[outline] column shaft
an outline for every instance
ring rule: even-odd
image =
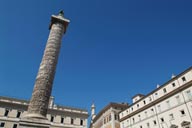
[[[62,36],[64,32],[64,25],[58,22],[59,23],[56,23],[52,24],[51,29],[47,43],[44,53],[42,61],[40,65],[40,66],[37,77],[36,78],[34,89],[32,95],[32,96],[28,109],[28,116],[30,116],[30,114],[34,117],[42,118],[46,117],[48,106],[50,95],[51,95],[52,87],[53,82],[56,68],[58,58],[61,45]]]

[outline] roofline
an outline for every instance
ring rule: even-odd
[[[56,103],[56,106],[61,108],[72,109],[82,111],[88,112],[87,109],[79,108],[67,106],[57,105]]]
[[[29,103],[29,100],[25,100],[16,98],[13,98],[5,96],[0,96],[0,99],[10,100],[14,101],[23,102],[27,103],[27,107]],[[80,111],[89,112],[85,109],[79,108],[67,106],[63,106],[61,105],[55,104],[57,107],[67,109],[71,109]],[[11,103],[12,103],[12,102],[11,101]],[[23,105],[23,104],[22,103],[22,105]]]
[[[93,120],[94,123],[102,114],[103,113],[111,107],[120,106],[120,107],[124,107],[125,109],[128,108],[128,104],[123,104],[111,102],[106,106],[97,114]]]
[[[146,95],[142,94],[137,94],[133,96],[132,99],[138,96],[140,96],[144,97]]]
[[[141,101],[155,92],[166,86],[167,84],[172,82],[180,77],[184,74],[190,71],[191,69],[192,71],[192,66],[191,66],[185,70],[173,78],[169,80],[162,85],[158,88],[157,88],[143,97],[137,101],[131,104],[129,107],[131,107]]]
[[[126,120],[126,119],[131,117],[139,113],[140,112],[141,112],[155,105],[156,104],[157,104],[162,101],[170,97],[171,96],[172,96],[178,93],[179,92],[180,92],[189,87],[191,87],[192,83],[192,81],[189,81],[189,82],[185,84],[182,86],[181,86],[174,90],[170,92],[156,100],[153,101],[139,109],[131,113],[129,113],[129,114],[125,116],[120,119],[120,122]]]
[[[21,99],[8,97],[6,96],[0,96],[0,99],[11,100],[23,102],[29,103],[29,100],[25,100]]]

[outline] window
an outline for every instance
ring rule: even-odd
[[[133,119],[132,117],[133,123],[135,123],[134,117]]]
[[[153,98],[149,97],[149,101],[152,101],[152,99]]]
[[[148,116],[147,111],[145,111],[145,115],[147,119]]]
[[[158,97],[158,93],[156,91],[155,96],[157,99]]]
[[[185,112],[186,111],[182,110],[180,111],[182,116],[185,115]]]
[[[154,113],[154,109],[152,107],[151,111],[151,115],[155,114]]]
[[[161,106],[160,105],[156,106],[158,107],[158,111],[161,112]]]
[[[157,123],[156,120],[153,121],[154,125],[158,124]]]
[[[186,92],[186,93],[188,100],[192,99],[192,94],[190,90],[189,90],[187,91]]]
[[[4,127],[5,125],[4,121],[3,123],[2,121],[0,124],[0,127]]]
[[[106,123],[106,119],[104,117],[104,125]]]
[[[139,122],[141,120],[141,116],[139,115],[138,114]]]
[[[170,120],[173,120],[174,118],[173,114],[169,114]]]
[[[147,122],[147,127],[149,128],[150,126],[149,122],[148,124]]]
[[[15,124],[14,123],[13,128],[17,128],[17,124]]]
[[[143,101],[144,105],[146,104],[145,100]]]
[[[182,81],[185,82],[186,82],[186,78],[184,77],[182,77]]]
[[[8,116],[9,111],[10,110],[6,109],[4,115],[4,116]]]
[[[168,101],[166,101],[167,106],[168,110],[171,106],[170,107],[170,102]]]
[[[111,115],[109,115],[109,121],[111,121]]]
[[[60,123],[64,123],[64,118],[62,116],[61,119]]]
[[[164,122],[164,118],[160,118],[161,122]]]
[[[22,112],[18,111],[16,117],[16,118],[20,118],[21,113]]]
[[[172,87],[175,87],[177,85],[174,83],[172,83]]]
[[[137,104],[138,109],[139,108],[139,104]]]
[[[71,124],[74,124],[74,120],[75,119],[71,118]]]
[[[115,113],[115,120],[119,119],[118,118],[118,117]]]
[[[132,110],[133,112],[133,107],[131,108]]]
[[[142,128],[142,126],[139,127]]]
[[[122,126],[124,128],[124,123],[123,121]]]
[[[180,104],[181,104],[181,100],[179,96],[180,95],[176,96],[177,103]]]
[[[83,120],[81,118],[80,123],[80,125],[83,125]]]
[[[166,88],[164,88],[163,91],[165,94],[167,92]]]
[[[51,120],[49,121],[53,122],[54,120],[54,116],[51,116]]]

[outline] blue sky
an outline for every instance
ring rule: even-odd
[[[21,0],[14,1],[8,0],[0,0],[0,14],[1,18],[0,23],[0,84],[0,95],[26,99],[30,99],[35,79],[49,33],[48,27],[50,22],[50,18],[52,14],[56,14],[63,8],[66,18],[71,19],[67,32],[64,36],[52,93],[55,98],[57,104],[89,109],[93,101],[96,105],[98,111],[110,102],[127,102],[131,103],[131,97],[138,93],[146,94],[155,89],[157,84],[161,85],[170,79],[172,73],[178,74],[192,65],[192,61],[191,57],[192,53],[192,15],[191,0],[163,0],[159,1],[153,0],[91,0],[29,0],[31,1]]]

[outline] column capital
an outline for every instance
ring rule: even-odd
[[[66,31],[66,29],[70,21],[71,20],[69,20],[64,17],[64,13],[63,10],[61,10],[58,15],[52,15],[51,18],[51,22],[49,26],[49,30],[50,30],[53,24],[56,23],[60,23],[64,25],[65,29],[64,30],[64,34]]]

